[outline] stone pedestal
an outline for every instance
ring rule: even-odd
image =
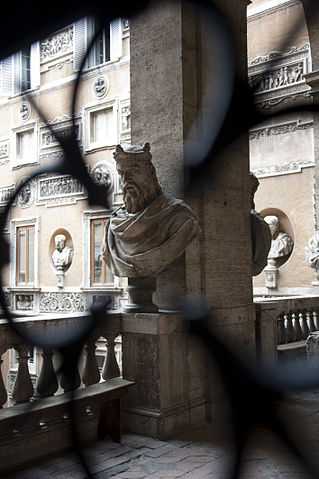
[[[165,438],[171,436],[176,432],[189,426],[197,426],[205,422],[207,397],[206,393],[207,383],[206,373],[207,365],[205,353],[196,339],[188,335],[182,317],[177,315],[153,314],[144,314],[124,314],[122,322],[123,354],[123,377],[134,380],[136,384],[130,391],[124,403],[123,419],[126,430],[158,438]]]
[[[152,298],[154,292],[156,288],[156,278],[128,278],[128,303],[124,306],[124,311],[128,313],[146,312],[149,313],[157,312],[158,310],[157,306],[153,302]]]
[[[278,278],[279,272],[275,260],[268,260],[268,262],[267,266],[264,271],[265,271],[265,284],[266,288],[272,290],[272,289],[276,289],[278,284]]]

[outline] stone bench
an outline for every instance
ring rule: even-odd
[[[64,394],[39,400],[26,404],[22,404],[9,408],[5,408],[0,411],[0,457],[5,459],[0,461],[0,475],[10,470],[23,466],[32,461],[54,454],[63,452],[74,446],[74,439],[72,435],[72,419],[76,426],[75,437],[78,441],[78,445],[82,446],[98,439],[103,439],[109,435],[113,441],[120,442],[121,436],[121,425],[120,408],[121,398],[134,383],[120,378],[116,378],[75,391],[74,402],[70,402],[70,394]]]

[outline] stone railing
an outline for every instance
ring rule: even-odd
[[[6,457],[6,462],[0,465],[0,474],[47,455],[64,451],[72,445],[71,427],[75,427],[80,441],[86,443],[108,435],[117,442],[120,438],[121,431],[120,410],[121,398],[134,383],[121,378],[121,369],[116,357],[116,349],[119,345],[117,339],[121,331],[121,313],[112,312],[100,318],[85,342],[78,364],[72,368],[72,354],[67,359],[66,368],[59,368],[60,357],[56,350],[46,349],[41,351],[37,379],[34,385],[31,377],[34,371],[30,371],[30,347],[18,336],[4,319],[0,319],[0,358],[2,365],[0,372],[0,457]],[[53,314],[19,317],[18,326],[26,333],[32,333],[35,343],[40,338],[59,338],[64,339],[85,330],[90,319],[86,313],[60,314]],[[15,358],[17,364],[12,392],[7,390],[6,378],[10,370],[8,351],[16,351]],[[70,391],[74,391],[73,403],[70,403]],[[101,354],[105,354],[103,362],[99,361]],[[70,368],[71,374],[64,374]]]
[[[270,300],[255,300],[256,314],[256,336],[257,348],[261,360],[266,361],[275,361],[282,354],[299,350],[305,351],[306,340],[311,332],[319,331],[319,297],[311,296],[305,296],[303,297],[297,297],[273,298]]]
[[[17,368],[12,393],[12,404],[19,404],[69,391],[69,387],[65,377],[58,378],[54,365],[54,351],[48,349],[41,352],[42,359],[35,387],[33,385],[29,368],[30,347],[23,343],[22,339],[15,334],[5,320],[0,320],[0,353],[2,358],[11,348],[17,352]],[[103,326],[98,324],[84,348],[84,353],[81,359],[79,369],[76,373],[75,388],[83,388],[116,377],[120,377],[121,373],[115,352],[116,339],[120,333],[120,314],[111,314],[109,319]],[[25,317],[18,320],[36,335],[50,328],[56,334],[68,327],[71,334],[76,331],[76,324],[80,324],[88,319],[85,313],[75,314],[45,314],[33,317]],[[103,338],[106,342],[107,347],[101,374],[98,365],[96,351],[98,344]],[[8,404],[8,392],[6,386],[6,379],[0,371],[0,408]],[[9,366],[8,361],[8,357],[5,365]],[[1,367],[4,373],[5,367]]]

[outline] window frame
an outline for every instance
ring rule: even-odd
[[[117,99],[110,99],[101,103],[92,105],[85,108],[83,117],[84,117],[85,126],[84,130],[85,130],[85,152],[110,147],[114,147],[118,144],[120,140],[119,123],[119,103]],[[105,110],[109,110],[112,109],[112,124],[113,132],[109,139],[107,138],[101,142],[91,142],[91,131],[92,115],[99,111]]]
[[[101,290],[105,291],[106,290],[118,290],[123,288],[120,285],[120,278],[113,275],[113,282],[104,284],[100,283],[94,283],[91,281],[92,263],[93,263],[92,256],[92,249],[93,249],[91,233],[91,225],[92,221],[100,219],[110,219],[112,212],[107,210],[89,210],[83,212],[83,233],[84,237],[83,258],[82,262],[83,268],[83,284],[82,289],[93,290],[97,291]]]
[[[10,281],[11,289],[16,290],[31,291],[39,289],[39,261],[38,257],[39,221],[39,217],[35,218],[21,219],[12,219],[10,226],[10,236],[11,240],[10,245],[10,253],[12,258],[10,272]],[[33,261],[34,277],[32,282],[26,283],[19,283],[18,278],[18,229],[25,227],[34,227]]]
[[[17,168],[22,167],[26,165],[34,165],[39,164],[38,153],[38,127],[37,123],[33,121],[33,122],[26,123],[19,127],[12,129],[12,141],[13,161],[12,168]],[[20,158],[18,156],[18,136],[33,129],[33,136],[34,134],[33,143],[33,150],[29,156]]]

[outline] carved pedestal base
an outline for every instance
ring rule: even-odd
[[[56,272],[57,282],[57,286],[59,289],[63,289],[64,287],[64,279],[65,275],[63,271],[58,271]]]
[[[152,301],[153,294],[156,288],[156,280],[153,278],[128,278],[128,303],[124,306],[124,311],[128,313],[132,313],[145,312],[150,313],[157,312],[158,310],[157,306],[153,304],[153,299]]]
[[[278,269],[273,260],[268,260],[268,263],[264,271],[265,273],[265,284],[266,288],[271,289],[276,289],[278,285],[278,277],[279,273]]]
[[[184,327],[183,319],[179,315],[151,314],[144,314],[124,314],[122,322],[123,360],[123,378],[136,380],[136,384],[129,392],[125,399],[123,412],[124,428],[129,431],[157,438],[165,438],[173,435],[179,430],[191,426],[199,426],[206,421],[207,397],[207,369],[205,352],[195,338],[189,336]]]

